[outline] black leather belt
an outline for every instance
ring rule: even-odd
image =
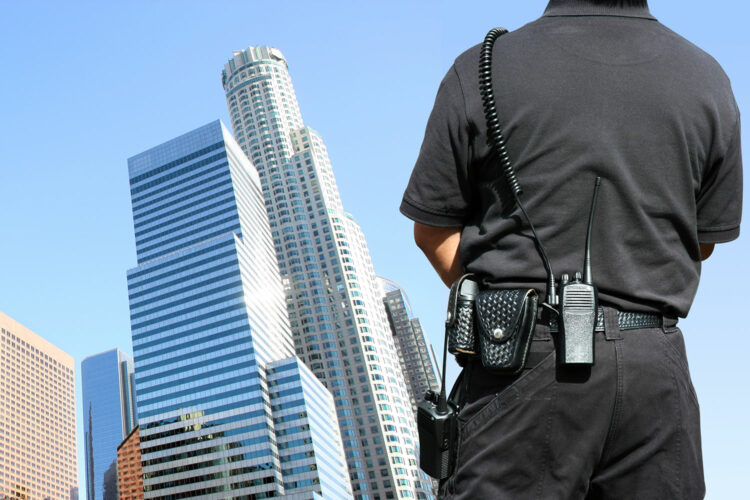
[[[618,323],[619,330],[629,330],[647,328],[662,327],[662,316],[658,314],[652,313],[625,311],[617,311]],[[604,312],[602,307],[598,308],[597,322],[595,328],[596,332],[605,332]],[[553,316],[549,320],[550,332],[554,333],[558,331],[557,318]]]

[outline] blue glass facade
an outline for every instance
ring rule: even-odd
[[[284,495],[286,488],[266,371],[271,364],[294,356],[285,302],[257,173],[220,121],[216,121],[129,159],[129,168],[138,266],[128,272],[128,280],[145,498],[220,498],[249,496],[263,498]]]
[[[267,377],[286,495],[302,498],[349,499],[352,495],[342,451],[343,447],[339,433],[333,398],[312,373],[297,357],[291,357],[268,365]]]
[[[132,381],[133,371],[133,359],[118,349],[114,349],[103,353],[88,357],[82,361],[81,366],[86,474],[88,500],[107,500],[119,498],[117,488],[117,447],[133,428],[135,424],[134,394]]]

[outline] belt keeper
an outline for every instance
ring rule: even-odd
[[[621,332],[619,327],[618,316],[618,312],[616,309],[609,307],[603,307],[604,316],[605,338],[608,340],[614,340],[622,338]]]

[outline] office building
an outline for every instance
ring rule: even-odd
[[[287,308],[294,337],[295,352],[327,387],[334,397],[353,491],[357,499],[380,500],[395,498],[431,498],[431,486],[421,478],[417,464],[418,435],[408,392],[381,298],[381,293],[363,234],[353,217],[344,211],[325,145],[319,134],[303,123],[285,58],[278,49],[267,47],[252,47],[234,52],[221,75],[235,138],[259,172],[274,248],[285,284]]]
[[[303,383],[295,368],[281,393],[271,390],[270,382],[285,359],[296,363],[284,295],[257,172],[220,121],[215,121],[128,159],[138,266],[127,273],[135,369],[135,383],[143,477],[144,498],[263,498],[293,494],[301,498],[319,498],[321,491],[340,492],[334,483],[345,481],[346,471],[342,448],[335,446],[316,446],[318,437],[334,434],[337,420],[316,419],[310,407],[317,406],[333,411],[333,400],[320,383]],[[283,437],[276,432],[276,421],[290,405],[295,408],[294,426],[284,429]],[[298,456],[314,457],[315,476],[291,482],[300,467],[314,467],[310,462],[296,462]],[[347,490],[334,494],[326,498],[347,498]]]
[[[119,500],[142,500],[144,497],[140,445],[138,427],[136,425],[117,448],[117,467]]]
[[[67,500],[77,493],[76,407],[75,400],[75,365],[72,357],[0,311],[0,423],[0,498],[15,498]]]
[[[383,300],[397,349],[400,363],[404,372],[413,410],[416,413],[416,404],[424,399],[424,395],[428,390],[439,391],[440,387],[431,352],[418,318],[414,317],[411,306],[405,293],[399,285],[392,281],[381,277],[380,281],[383,289]]]
[[[313,498],[312,493],[324,499],[352,498],[352,491],[347,479],[342,443],[337,430],[337,419],[332,397],[307,367],[295,356],[268,364],[267,378],[285,489],[287,498]],[[336,471],[338,475],[331,481],[322,476],[330,471]]]
[[[82,396],[83,404],[84,443],[86,475],[86,495],[88,500],[106,500],[118,498],[117,469],[117,447],[135,426],[135,400],[133,384],[133,359],[118,349],[113,349],[102,353],[85,358],[81,363]]]

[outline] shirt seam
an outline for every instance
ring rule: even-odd
[[[664,55],[662,49],[648,58],[631,61],[621,62],[615,62],[605,61],[588,55],[584,55],[575,50],[569,48],[566,44],[559,41],[542,30],[540,37],[547,41],[552,46],[558,50],[570,56],[584,60],[598,65],[620,67],[643,65],[650,64],[659,59]],[[657,25],[661,26],[658,22]]]
[[[436,216],[444,216],[458,218],[462,218],[466,216],[466,213],[462,213],[450,212],[441,211],[432,207],[427,206],[415,201],[405,194],[402,200],[418,209]]]
[[[469,122],[468,117],[465,94],[463,84],[460,75],[457,70],[455,64],[451,67],[456,76],[461,94],[462,98],[462,110],[464,114],[464,118],[467,124]]]
[[[699,226],[698,229],[697,227],[698,232],[718,232],[731,230],[739,227],[741,222],[737,222],[728,225],[714,226],[709,227],[705,228]]]
[[[738,131],[740,123],[740,113],[738,105],[735,99],[733,97],[734,103],[735,113],[736,117],[735,118],[735,122],[732,128],[732,132],[727,146],[723,152],[725,156],[727,151],[729,151],[731,147],[735,142],[738,136]]]
[[[727,153],[738,139],[738,131],[740,124],[740,113],[738,105],[735,99],[734,101],[735,117],[735,121],[732,127],[726,147],[722,150],[720,158],[725,158]],[[701,185],[704,182],[706,177],[715,164],[716,163],[709,163],[705,168],[703,175],[702,174]],[[739,222],[736,224],[739,225]]]
[[[466,124],[469,125],[470,123],[467,110],[467,105],[466,98],[464,90],[464,86],[459,73],[457,70],[455,62],[452,67],[453,71],[455,74],[459,85],[459,89],[461,93],[462,101],[462,110],[464,114],[464,119]],[[471,165],[471,159],[470,157],[466,165],[465,165],[467,176],[468,178],[469,170],[469,165]]]

